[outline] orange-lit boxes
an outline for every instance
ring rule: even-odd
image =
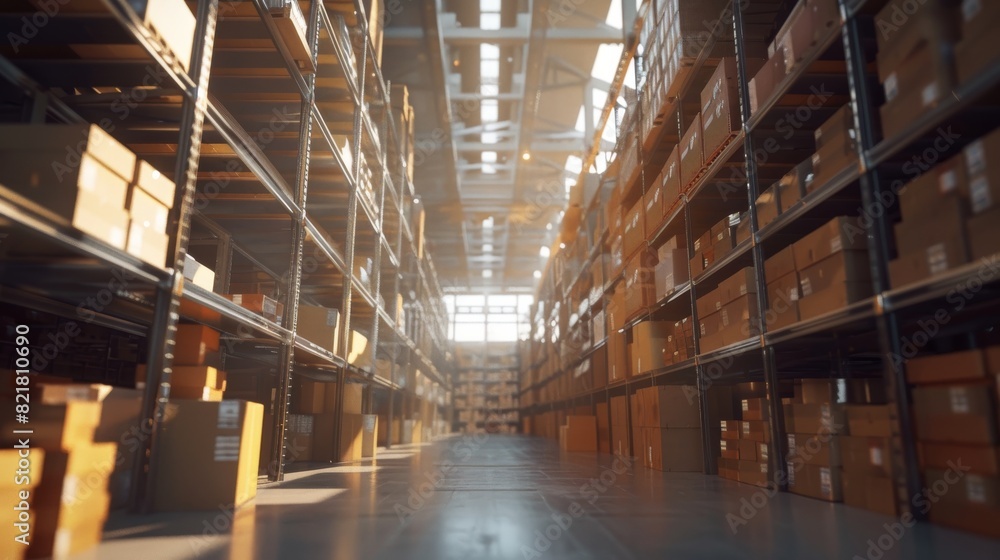
[[[671,293],[678,287],[689,280],[687,251],[682,239],[673,237],[657,249],[657,263],[654,270],[654,280],[655,284],[654,301],[658,302]]]
[[[930,506],[929,515],[933,522],[1000,538],[1000,529],[995,522],[1000,512],[1000,451],[998,447],[997,382],[1000,371],[1000,346],[945,354],[923,356],[906,362],[907,380],[913,384],[913,408],[925,487],[932,489],[937,501]],[[967,470],[959,476],[955,471],[956,464]],[[948,492],[937,492],[934,488],[948,487]]]
[[[784,405],[784,417],[789,449],[787,460],[789,488],[792,492],[822,500],[838,502],[842,500],[840,440],[836,436],[847,432],[847,413],[842,399],[837,398],[829,380],[803,380],[800,394],[795,402]]]
[[[134,183],[130,186],[127,206],[129,214],[129,227],[126,251],[148,263],[160,267],[164,267],[169,248],[168,222],[170,210],[173,206],[175,193],[175,183],[166,177],[145,161],[138,160],[134,176]]]
[[[13,560],[19,560],[26,556],[29,544],[34,537],[33,522],[37,515],[37,510],[32,508],[33,495],[41,481],[45,450],[39,449],[26,450],[14,449],[1,449],[0,454],[0,469],[12,475],[0,479],[0,498],[6,506],[0,512],[0,524],[3,528],[0,535],[8,545],[8,553]]]
[[[174,364],[170,381],[172,398],[212,401],[221,401],[226,387],[226,373],[216,368],[221,365],[219,332],[202,325],[182,324],[177,326],[177,332],[174,353]],[[136,388],[143,389],[147,381],[147,369],[145,364],[139,364],[136,369]]]
[[[807,320],[835,311],[871,295],[870,265],[868,259],[866,238],[858,226],[856,218],[838,217],[803,238],[794,244],[794,261],[799,273],[801,298],[798,303],[799,313],[802,320]]]
[[[753,268],[746,268],[719,283],[717,288],[697,299],[701,335],[699,351],[703,353],[721,348],[721,347],[743,341],[760,333],[758,322],[759,313],[756,300],[757,288]]]
[[[297,1],[289,0],[266,0],[265,3],[283,41],[293,58],[298,64],[303,73],[315,73],[315,67],[312,60],[312,53],[306,37],[307,29],[305,18]],[[248,7],[253,8],[252,4]]]
[[[701,472],[703,468],[702,440],[697,389],[691,386],[656,386],[638,390],[634,395],[633,420],[637,433],[633,438],[639,447],[636,454],[642,459],[646,467],[664,471],[681,472]]]
[[[57,405],[34,404],[31,409],[31,434],[32,461],[40,461],[33,466],[35,487],[31,494],[31,544],[27,551],[27,557],[34,558],[52,557],[61,558],[93,548],[100,542],[111,499],[108,489],[109,478],[116,465],[117,447],[116,443],[94,443],[95,435],[101,419],[102,404],[98,402],[73,401]],[[13,429],[24,428],[10,420],[2,424],[4,447],[13,447],[17,442],[11,434]]]
[[[906,8],[907,0],[892,0],[876,16],[876,22],[899,22],[892,33],[876,33],[879,50],[877,60],[879,77],[884,87],[886,102],[880,109],[884,137],[890,138],[905,130],[916,117],[949,97],[956,83],[956,69],[953,48],[960,35],[959,8],[947,0],[928,0],[912,13],[904,11],[905,16],[901,18],[895,14]]]

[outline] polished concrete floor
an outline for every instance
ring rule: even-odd
[[[759,489],[704,475],[661,473],[593,454],[564,454],[550,441],[525,436],[454,437],[423,446],[409,446],[381,452],[378,461],[293,473],[280,485],[261,488],[255,503],[232,514],[226,511],[112,517],[102,546],[81,558],[149,560],[198,558],[219,559],[427,560],[544,559],[558,560],[695,559],[866,559],[873,560],[959,558],[964,560],[1000,558],[1000,543],[926,524],[893,532],[894,518],[782,493],[768,499]]]

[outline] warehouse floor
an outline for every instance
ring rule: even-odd
[[[965,560],[1000,558],[1000,543],[925,524],[902,531],[900,539],[890,535],[891,518],[865,511],[786,494],[768,498],[759,489],[711,476],[657,472],[590,454],[561,454],[553,442],[537,438],[491,435],[477,439],[456,437],[423,446],[406,446],[382,452],[377,462],[292,473],[280,487],[262,487],[254,504],[238,511],[235,518],[222,508],[216,512],[113,517],[102,546],[81,558],[179,559],[184,558],[240,559],[244,558],[446,560],[551,558],[608,560],[641,558],[924,559],[960,556]]]

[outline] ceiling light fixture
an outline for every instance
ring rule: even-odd
[[[522,154],[522,159],[525,161],[529,161],[531,158],[531,154],[527,151]]]
[[[486,279],[492,278],[494,272],[490,269],[486,269],[482,271],[482,276],[485,280]]]
[[[420,204],[420,198],[414,198],[413,200],[413,204]]]
[[[552,223],[548,223],[546,226],[546,230],[550,231],[553,229],[553,225]]]
[[[551,253],[550,249],[546,246],[542,246],[540,249],[539,253],[541,257],[545,257],[545,258],[549,257]]]
[[[535,270],[533,274],[534,278],[536,279],[540,279],[542,275],[542,272],[539,270]]]
[[[560,247],[561,249],[565,249],[566,248],[566,244],[564,243],[560,243]]]

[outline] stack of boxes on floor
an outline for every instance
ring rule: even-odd
[[[165,267],[169,241],[167,230],[170,209],[174,203],[175,185],[147,162],[136,158],[135,154],[96,125],[44,125],[20,124],[0,126],[0,183],[86,234],[160,268]],[[31,251],[31,246],[23,246],[22,250]]]
[[[995,522],[1000,514],[1000,452],[998,434],[997,400],[1000,395],[997,390],[1000,373],[1000,347],[994,347],[927,356],[909,360],[906,365],[907,379],[912,385],[915,424],[924,486],[930,494],[914,507],[929,509],[929,517],[933,522],[1000,538],[1000,529]]]
[[[285,460],[303,462],[347,462],[358,461],[366,457],[374,457],[374,444],[378,431],[378,417],[374,415],[362,415],[363,385],[346,383],[343,399],[343,412],[338,420],[336,413],[336,401],[340,384],[317,382],[299,378],[292,390],[293,406],[286,425],[288,444]],[[340,428],[340,450],[334,448],[335,431]],[[273,437],[268,428],[265,441],[269,442]],[[269,456],[269,444],[265,449],[265,456]],[[267,418],[268,426],[273,421]],[[370,451],[368,455],[363,454],[365,450]]]
[[[769,480],[770,428],[770,417],[766,402],[764,384],[757,382],[738,384],[722,396],[739,407],[727,406],[720,407],[718,422],[720,430],[717,437],[712,441],[718,443],[718,475],[727,479],[758,486],[766,486]]]
[[[597,420],[595,416],[577,415],[567,415],[564,423],[560,428],[559,435],[560,448],[567,452],[598,452],[597,433]]]
[[[629,402],[627,396],[615,396],[610,399],[610,411],[611,417],[610,421],[611,451],[615,455],[632,456],[631,448],[629,444],[629,436],[630,428],[628,420],[628,412]]]
[[[646,467],[658,470],[680,472],[699,472],[703,471],[702,436],[700,412],[697,389],[691,386],[655,386],[637,390],[633,397],[634,430],[632,434],[635,453],[643,462]]]

